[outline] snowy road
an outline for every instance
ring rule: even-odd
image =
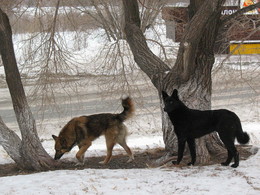
[[[60,113],[54,112],[50,109],[45,110],[44,116],[45,120],[59,118],[59,114],[63,117],[68,117],[82,115],[87,115],[95,113],[119,111],[121,108],[120,102],[120,98],[116,98],[106,97],[108,96],[95,89],[85,93],[75,94],[74,96],[70,97],[70,101],[58,101],[64,99],[67,94],[61,93],[56,96],[59,112]],[[236,86],[231,88],[219,89],[213,90],[212,101],[213,108],[226,108],[243,104],[244,105],[252,103],[252,101],[260,101],[260,94],[255,91],[260,91],[260,84],[253,86]],[[1,88],[0,91],[1,95],[0,104],[0,114],[6,123],[10,123],[14,121],[15,117],[9,92],[7,88]],[[155,90],[153,89],[149,91],[144,87],[140,87],[145,90],[142,97],[138,96],[134,97],[137,103],[136,108],[140,109],[144,109],[157,108],[157,112],[159,113],[159,102],[158,97]],[[39,99],[38,103],[31,105],[31,109],[37,121],[43,118],[40,111],[41,107],[40,101]],[[136,95],[136,91],[133,90],[131,94],[134,96]],[[114,92],[115,94],[119,94],[121,92]],[[90,77],[89,79],[94,79]],[[138,90],[140,90],[139,86]],[[149,87],[153,88],[152,86]]]

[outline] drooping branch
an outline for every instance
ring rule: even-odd
[[[148,77],[149,77],[156,88],[160,88],[160,79],[165,72],[170,70],[170,68],[158,57],[150,50],[148,46],[145,38],[140,28],[140,21],[138,4],[136,0],[123,0],[124,11],[125,15],[125,31],[127,40],[132,51],[134,56],[135,61],[142,71],[146,73]]]
[[[49,53],[51,53],[51,49],[52,49],[54,53],[55,51],[55,38],[54,38],[57,26],[58,10],[59,10],[60,0],[58,0],[56,5],[54,17],[53,22],[53,24],[51,28],[50,43],[52,46],[53,47],[49,47],[48,50],[48,56],[52,55]]]
[[[226,16],[222,19],[221,24],[222,26],[226,24],[229,21],[247,12],[257,8],[260,8],[260,2],[255,4],[254,4],[243,8],[230,15]]]

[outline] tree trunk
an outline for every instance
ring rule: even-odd
[[[137,64],[147,75],[158,90],[160,101],[160,106],[162,113],[162,127],[165,146],[168,153],[165,157],[177,153],[177,139],[172,124],[169,119],[167,114],[163,110],[163,103],[161,95],[161,91],[165,89],[170,95],[174,88],[179,89],[180,97],[188,107],[203,110],[211,108],[211,70],[214,63],[214,55],[213,51],[215,40],[218,30],[218,24],[220,17],[220,8],[225,0],[214,0],[210,1],[200,0],[191,0],[190,8],[189,14],[191,18],[184,33],[182,42],[181,42],[175,66],[171,69],[161,60],[151,52],[146,43],[145,38],[140,29],[140,23],[138,5],[137,0],[123,0],[125,15],[125,29],[126,37],[132,51]],[[222,144],[218,137],[214,133],[197,139],[197,162],[203,163],[208,162],[210,158],[210,154],[214,154],[223,150]]]
[[[37,133],[36,128],[35,121],[28,105],[18,69],[15,57],[12,40],[12,34],[11,29],[7,15],[0,9],[0,50],[4,67],[5,69],[6,79],[11,96],[15,113],[22,137],[22,141],[15,147],[19,147],[20,154],[21,160],[14,159],[19,165],[21,167],[25,169],[38,170],[46,170],[55,165],[55,161],[49,156],[42,146]],[[1,132],[7,130],[2,126]],[[6,144],[6,148],[11,145]],[[13,150],[8,150],[12,153]],[[15,155],[10,154],[11,157]],[[18,141],[18,138],[14,139]]]
[[[185,34],[181,46],[176,65],[176,70],[173,69],[171,73],[166,78],[165,84],[166,84],[165,88],[172,87],[170,83],[180,90],[180,95],[187,106],[191,108],[203,110],[211,109],[211,98],[212,90],[211,72],[214,62],[214,47],[216,38],[218,31],[220,19],[220,7],[224,1],[215,2],[215,7],[211,10],[203,10],[204,8],[208,9],[210,5],[214,7],[214,3],[208,1],[203,4],[203,1],[198,1],[192,0],[189,9],[190,22]],[[199,163],[207,163],[210,159],[210,154],[213,155],[223,151],[223,145],[215,132],[196,140],[197,158]],[[196,26],[200,32],[195,35],[193,30],[191,31],[188,29],[195,29],[191,26]],[[176,146],[176,143],[172,143],[170,139],[167,145],[170,147]],[[202,17],[207,18],[203,24],[202,19],[197,19]],[[181,76],[173,77],[176,73],[178,71]],[[195,37],[197,37],[197,40],[192,41]],[[194,16],[198,12],[198,14]]]

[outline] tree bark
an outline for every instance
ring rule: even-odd
[[[0,146],[1,144],[7,153],[17,164],[19,166],[22,168],[23,163],[22,158],[20,154],[21,140],[18,135],[7,127],[2,120],[1,116],[0,119]]]
[[[23,87],[21,80],[20,74],[18,69],[15,57],[12,40],[12,33],[9,21],[7,16],[0,8],[0,51],[5,71],[7,84],[10,92],[17,121],[21,132],[22,140],[19,142],[17,136],[13,141],[18,141],[16,147],[19,147],[20,154],[21,160],[15,160],[19,165],[25,169],[38,170],[46,170],[55,165],[55,161],[49,156],[42,146],[36,130],[35,120],[34,119],[28,104]],[[2,125],[0,128],[2,127],[1,132],[8,129]],[[8,148],[12,143],[4,145]],[[19,156],[15,154],[9,156]],[[6,133],[10,133],[10,131],[6,131]],[[18,149],[17,148],[15,152],[16,154]],[[14,150],[10,150],[11,153]],[[4,140],[12,141],[7,139]],[[1,121],[2,124],[4,123]]]
[[[170,95],[174,88],[179,89],[180,95],[185,104],[189,107],[203,110],[211,108],[211,86],[212,88],[211,73],[212,67],[214,63],[214,55],[213,50],[221,14],[219,9],[225,0],[214,0],[210,1],[200,0],[190,0],[189,13],[190,21],[187,25],[180,46],[176,62],[171,70],[163,61],[153,54],[148,47],[144,36],[140,29],[140,23],[138,5],[137,0],[123,0],[125,15],[125,29],[126,37],[132,51],[137,64],[148,76],[158,91],[160,100],[160,106],[162,114],[162,127],[165,147],[168,152],[167,156],[177,153],[177,139],[172,125],[168,118],[167,114],[163,110],[163,103],[161,95],[161,91],[165,89]],[[209,161],[210,155],[222,151],[224,148],[215,133],[197,139],[197,156],[198,162],[203,163]]]

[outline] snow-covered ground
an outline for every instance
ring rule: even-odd
[[[113,170],[107,169],[99,170],[93,169],[52,171],[27,175],[0,177],[0,193],[5,195],[32,194],[68,194],[72,195],[89,194],[156,194],[160,195],[171,194],[196,194],[201,195],[206,194],[215,195],[213,194],[231,195],[235,194],[252,195],[260,194],[260,153],[258,149],[260,145],[259,92],[259,82],[254,85],[245,80],[244,85],[236,84],[231,87],[222,83],[229,79],[225,78],[213,83],[213,91],[212,108],[226,108],[236,112],[241,119],[244,131],[249,132],[251,138],[252,150],[257,153],[245,161],[240,161],[240,166],[235,169],[218,165],[205,166],[154,168],[123,170]],[[142,108],[137,107],[136,116],[127,123],[129,130],[128,144],[135,152],[164,146],[161,128],[161,120],[158,100],[152,86],[146,87],[141,79],[134,83],[143,89],[141,91],[146,90],[143,95]],[[98,96],[98,88],[91,84],[92,89],[88,92],[94,93],[90,95],[80,94],[82,99],[77,107],[72,96],[70,103],[75,104],[73,108],[79,108],[74,112],[59,116],[52,116],[43,121],[37,118],[37,128],[44,147],[50,155],[54,155],[54,144],[50,134],[57,134],[63,125],[73,116],[84,113],[86,107],[92,112],[99,111],[98,107],[106,106],[106,110],[112,112],[120,110],[119,98],[115,98],[112,106]],[[72,46],[73,33],[69,32],[65,35],[69,49],[82,66],[83,61],[88,71],[81,69],[84,73],[99,74],[97,67],[101,67],[97,60],[93,66],[92,58],[98,54],[104,42],[102,31],[92,31],[90,36],[84,35],[84,40],[78,50]],[[0,114],[8,126],[18,132],[13,113],[8,89],[1,86],[0,91]],[[233,56],[222,65],[229,69],[247,70],[251,68],[255,71],[259,71],[259,56],[249,56],[243,57],[242,61],[248,62],[248,67],[241,66],[241,57]],[[15,49],[20,68],[27,74],[34,74],[39,68],[24,70],[26,59],[23,58],[25,43],[20,41],[27,38],[28,34],[14,35]],[[86,154],[86,158],[90,156],[103,156],[106,151],[103,137],[95,141]],[[0,164],[13,162],[0,146]],[[69,153],[63,158],[75,158],[76,147]],[[162,35],[161,40],[168,45],[176,45]],[[159,55],[158,46],[149,43],[153,51]],[[114,154],[125,153],[120,147],[116,147]],[[216,63],[220,63],[226,56],[218,56]],[[157,26],[158,30],[165,33],[165,27]],[[136,102],[139,102],[140,97],[133,93]],[[0,65],[0,77],[3,73],[3,67]],[[83,84],[79,90],[87,87]],[[148,37],[155,38],[148,32]],[[83,47],[86,40],[87,48]],[[37,39],[34,46],[37,47]],[[37,110],[33,113],[37,116]],[[68,105],[64,103],[64,108]],[[171,54],[175,53],[171,50]]]
[[[241,162],[239,167],[235,169],[218,165],[204,166],[160,168],[132,169],[115,170],[107,169],[62,170],[56,171],[52,171],[27,175],[9,176],[0,178],[0,188],[1,194],[8,195],[22,195],[26,194],[30,195],[39,194],[69,194],[73,195],[94,194],[145,194],[158,194],[162,195],[169,194],[183,194],[187,195],[192,194],[202,195],[205,194],[216,195],[220,194],[227,195],[239,194],[252,195],[257,195],[260,191],[260,152],[246,160]],[[131,148],[140,150],[150,148],[163,146],[162,137],[158,136],[153,137],[147,136],[142,137],[129,137],[128,141]],[[105,152],[105,148],[103,140],[97,140],[86,154],[91,155],[101,155]],[[45,142],[43,144],[52,155],[54,150],[46,146],[53,145]],[[65,157],[71,156],[73,159],[74,151]],[[3,158],[2,151],[0,156],[3,164]]]
[[[257,153],[245,161],[240,161],[240,166],[235,169],[228,167],[223,167],[219,165],[184,167],[180,168],[176,167],[136,169],[127,170],[125,169],[120,170],[102,169],[66,170],[52,171],[27,175],[9,176],[0,178],[0,192],[5,195],[20,194],[26,194],[30,195],[39,194],[69,194],[73,195],[88,194],[154,194],[154,193],[162,195],[169,194],[196,194],[200,195],[207,194],[217,194],[230,195],[237,194],[256,195],[260,193],[260,151],[257,150],[260,146],[260,128],[258,98],[250,96],[249,100],[242,95],[236,95],[237,91],[233,89],[226,90],[217,89],[213,95],[213,108],[225,107],[234,111],[239,115],[242,121],[243,130],[249,133],[251,138],[252,150]],[[155,113],[151,113],[151,109],[143,110],[137,109],[135,117],[126,123],[129,128],[130,134],[127,141],[130,147],[135,151],[141,151],[154,148],[164,147],[162,134],[160,130],[161,126],[160,112],[158,107],[154,109]],[[58,133],[62,125],[68,121],[69,117],[67,116],[59,119],[55,118],[42,122],[37,121],[39,133],[44,147],[48,153],[52,156],[54,155],[54,143],[50,136]],[[93,143],[86,154],[86,159],[90,156],[101,156],[105,155],[106,149],[104,138],[102,137]],[[0,164],[13,162],[0,146]],[[77,148],[75,148],[69,153],[62,158],[70,158],[75,159]],[[115,149],[114,154],[126,154],[118,145]],[[0,100],[6,100],[8,97],[8,90],[0,89],[4,93]],[[6,124],[11,128],[16,129],[16,124],[10,122]],[[116,100],[117,107],[121,104]],[[5,110],[11,106],[6,105]],[[115,111],[115,109],[110,108],[110,111]],[[106,104],[105,100],[100,103]]]
[[[232,169],[228,167],[215,166],[201,167],[170,168],[164,169],[146,169],[116,170],[100,170],[90,169],[67,171],[69,170],[39,173],[28,175],[24,175],[0,178],[1,185],[0,189],[2,194],[28,195],[35,194],[69,194],[73,195],[90,194],[140,194],[144,195],[149,194],[156,194],[160,195],[173,194],[191,194],[202,195],[206,194],[215,195],[221,194],[226,195],[240,194],[247,195],[259,195],[260,185],[259,179],[260,171],[259,163],[260,159],[258,155],[248,160],[241,163],[240,167],[236,169]]]

